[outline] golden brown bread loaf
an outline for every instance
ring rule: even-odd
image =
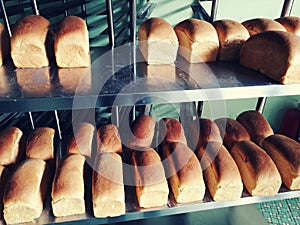
[[[52,194],[51,192],[52,201],[51,203],[54,216],[57,217],[72,215],[81,214],[85,213],[84,187],[84,172],[85,156],[78,154],[72,154],[66,156],[60,161],[55,174],[54,180],[52,184]]]
[[[250,69],[256,70],[274,80],[280,83],[287,84],[300,83],[299,70],[300,72],[300,37],[294,34],[288,32],[280,31],[265,31],[267,32],[260,33],[249,38],[245,43],[241,49],[240,56],[240,64]]]
[[[23,17],[17,22],[13,28],[11,40],[11,56],[13,60],[14,65],[18,68],[33,68],[44,67],[49,65],[49,61],[48,57],[49,53],[49,47],[47,42],[48,30],[50,23],[47,19],[41,16],[35,15],[28,15]]]
[[[81,18],[77,16],[67,16],[62,20],[57,29],[54,44],[54,50],[56,62],[59,67],[67,68],[72,67],[89,67],[91,62],[90,61],[89,41],[88,32],[87,26],[85,21]]]
[[[117,216],[125,214],[125,197],[123,179],[122,159],[117,153],[109,152],[104,152],[99,154],[99,157],[95,165],[92,177],[92,192],[93,212],[95,217],[108,217]]]
[[[67,150],[67,154],[79,154],[83,155],[87,157],[91,157],[92,153],[92,143],[94,135],[94,130],[95,130],[94,126],[90,123],[86,122],[82,122],[74,126],[74,135],[72,139],[70,141]]]
[[[296,141],[288,137],[279,134],[275,134],[268,137],[262,142],[262,146],[271,157],[275,163],[281,175],[283,183],[291,190],[295,190],[300,189],[300,144]]]
[[[138,30],[138,45],[141,52],[145,60],[149,64],[168,64],[172,63],[176,60],[178,47],[178,40],[175,32],[171,25],[168,22],[161,18],[151,18],[144,21]]]
[[[217,32],[220,46],[219,45],[218,59],[222,61],[228,61],[239,60],[240,49],[245,42],[250,36],[247,29],[240,23],[236,21],[227,19],[221,19],[223,20],[218,20],[213,22],[212,24],[215,28]]]
[[[19,128],[15,127],[8,127],[0,131],[0,165],[6,166],[9,165],[17,163],[21,158],[23,153],[22,143],[21,142],[23,135],[23,133]]]
[[[268,122],[262,113],[259,112],[254,110],[249,110],[241,113],[240,113],[236,119],[248,132],[250,136],[252,141],[258,145],[261,146],[263,140],[267,137],[273,134],[274,134],[273,130]]]
[[[272,30],[281,31],[286,31],[286,29],[281,24],[274,20],[266,18],[253,18],[255,19],[250,19],[243,22],[242,23],[242,24],[248,31],[250,35],[250,36],[263,32]]]
[[[213,121],[217,124],[217,125],[220,131],[220,133],[223,138],[223,143],[226,148],[230,151],[234,144],[240,141],[245,140],[250,140],[250,136],[247,130],[237,121],[233,119],[229,118],[219,118]]]
[[[179,121],[173,118],[162,118],[159,122],[159,131],[160,141],[163,142],[180,142],[186,144],[188,144],[187,143],[183,127]]]
[[[4,26],[0,23],[0,66],[2,66],[4,62],[5,59],[9,53],[10,49],[10,41],[8,33]]]
[[[178,203],[184,203],[198,201],[202,200],[204,196],[205,192],[205,186],[203,178],[201,166],[199,161],[193,151],[187,146],[183,143],[177,142],[164,142],[162,149],[162,158],[165,171],[167,177],[175,200]]]
[[[219,43],[217,32],[211,23],[207,22],[203,20],[195,19],[187,19],[183,21],[176,25],[174,29],[178,38],[180,47],[178,53],[185,58],[188,62],[192,63],[209,62],[215,61],[218,55]]]
[[[232,149],[231,153],[238,167],[244,184],[246,188],[250,195],[255,196],[271,196],[277,194],[282,183],[281,177],[275,164],[267,153],[260,147],[251,141],[242,141],[235,144]]]
[[[113,124],[105,124],[107,125],[103,125],[98,128],[98,134],[97,138],[98,142],[98,151],[99,153],[104,152],[112,152],[120,154],[122,154],[122,144],[121,139],[118,128]]]
[[[154,207],[159,206],[163,206],[167,204],[169,191],[167,181],[165,175],[164,169],[159,155],[154,149],[150,148],[146,148],[141,151],[133,151],[131,159],[134,167],[134,177],[136,194],[137,200],[139,207],[146,208]]]
[[[285,27],[286,31],[297,35],[300,36],[300,17],[294,16],[288,16],[284,17],[281,17],[276,19],[275,21],[279,22],[281,25]]]
[[[40,127],[35,129],[35,130],[31,132],[27,140],[26,147],[26,158],[36,158],[41,159],[45,161],[49,160],[54,159],[54,139],[55,131],[53,128],[47,127]]]
[[[137,147],[150,147],[152,143],[154,135],[155,130],[156,122],[154,119],[149,116],[145,115],[142,115],[137,118],[133,122],[131,126],[131,130],[132,134],[129,134],[128,141],[128,146],[132,148]]]
[[[240,173],[238,168],[235,162],[232,157],[228,151],[223,145],[218,142],[209,142],[207,146],[196,150],[195,154],[196,153],[203,169],[203,173],[206,185],[214,201],[230,201],[239,199],[241,197],[243,189],[243,185]]]
[[[46,162],[40,159],[26,159],[20,164],[10,178],[6,186],[3,200],[4,206],[4,218],[7,224],[23,223],[32,221],[35,219],[39,218],[42,212],[46,193],[49,183],[50,179],[47,167]]]

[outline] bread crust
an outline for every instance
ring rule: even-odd
[[[243,22],[242,23],[242,24],[248,31],[250,35],[250,36],[263,32],[272,30],[281,31],[286,31],[286,29],[278,22],[274,20],[266,18],[253,18],[255,19],[250,19]]]
[[[201,163],[203,169],[203,173],[207,187],[214,201],[230,201],[239,199],[241,197],[243,189],[243,185],[240,173],[238,168],[234,160],[226,148],[221,143],[217,142],[209,142],[207,146],[196,150],[196,154]]]
[[[193,19],[187,19],[183,21],[176,25],[174,29],[178,38],[180,47],[178,53],[185,58],[188,62],[192,63],[207,62],[211,62],[216,60],[218,54],[219,46],[219,42],[217,32],[211,23],[201,20],[191,18]]]
[[[184,143],[176,142],[164,142],[162,149],[162,157],[164,166],[168,180],[172,189],[173,195],[177,203],[184,203],[198,201],[202,200],[204,196],[205,192],[205,186],[203,178],[201,166],[196,156],[192,150],[187,147]]]
[[[250,195],[255,196],[270,196],[274,195],[278,192],[282,182],[281,177],[277,168],[275,164],[267,153],[260,147],[253,142],[245,140],[237,143],[232,147],[231,153],[238,167],[244,184]]]
[[[41,159],[45,161],[49,160],[54,159],[54,139],[55,131],[53,128],[47,127],[40,127],[35,129],[35,130],[31,132],[27,140],[26,147],[26,158],[36,158]]]
[[[40,216],[42,212],[45,197],[50,178],[48,172],[46,163],[40,159],[26,159],[20,164],[12,175],[7,184],[5,190],[3,202],[4,204],[4,218],[7,224],[28,222],[32,221]]]
[[[22,150],[23,150],[21,141],[23,136],[23,133],[19,128],[15,127],[8,127],[0,131],[0,165],[8,166],[16,163],[20,160],[23,154]]]
[[[262,113],[259,112],[254,110],[249,110],[241,113],[240,113],[236,119],[248,132],[250,136],[252,141],[258,145],[261,146],[263,140],[267,137],[273,134],[274,134],[273,130],[268,122]]]
[[[275,163],[281,175],[283,181],[286,186],[291,190],[295,190],[300,189],[300,144],[294,140],[286,136],[279,134],[275,134],[268,137],[262,142],[262,146],[271,157]]]
[[[245,140],[249,140],[251,139],[249,134],[247,130],[237,121],[233,119],[229,118],[219,118],[213,121],[217,124],[217,125],[220,131],[220,133],[223,138],[223,143],[226,148],[230,151],[234,144],[240,141]]]
[[[220,47],[219,45],[218,59],[224,61],[228,61],[239,60],[239,55],[241,47],[250,36],[247,29],[240,23],[236,21],[227,19],[221,19],[223,20],[218,20],[213,22],[212,24],[216,30],[217,31]]]
[[[188,144],[187,143],[183,127],[179,121],[173,118],[164,118],[159,121],[159,129],[160,141],[163,142],[180,142],[186,144]]]
[[[294,16],[288,16],[284,17],[281,17],[274,20],[278,22],[283,26],[284,26],[288,33],[289,32],[295,34],[299,36],[300,36],[300,17]]]
[[[122,154],[122,144],[121,139],[118,128],[113,124],[105,124],[107,125],[100,126],[98,129],[98,151],[99,153],[104,152],[112,152],[120,154]]]

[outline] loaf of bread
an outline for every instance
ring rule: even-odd
[[[134,167],[134,177],[137,202],[141,208],[147,208],[159,206],[164,206],[167,204],[169,191],[164,169],[160,157],[154,149],[146,148],[142,151],[133,151],[131,159]]]
[[[217,32],[219,41],[219,45],[218,59],[222,61],[232,61],[239,60],[239,55],[241,47],[250,36],[247,29],[240,23],[236,21],[227,19],[221,19],[223,20],[218,20],[213,22],[212,24],[215,28]]]
[[[219,46],[219,41],[217,32],[211,23],[202,20],[191,18],[193,19],[187,19],[183,21],[176,25],[174,29],[178,38],[180,47],[178,53],[183,57],[190,63],[211,62],[216,60],[218,54]]]
[[[189,145],[193,149],[198,149],[202,147],[204,147],[205,148],[208,143],[212,141],[214,142],[223,143],[223,140],[220,134],[219,128],[218,127],[215,122],[207,118],[201,118],[198,120],[194,121],[194,123],[190,124],[188,131],[189,131],[188,139]]]
[[[294,34],[288,32],[280,31],[267,31],[256,35],[249,38],[245,43],[241,49],[240,56],[240,64],[250,69],[256,70],[274,80],[280,83],[287,84],[300,83],[299,70],[300,72],[300,37]]]
[[[45,18],[41,16],[35,15],[28,15],[23,17],[17,22],[13,28],[11,40],[11,56],[13,60],[14,65],[18,68],[35,68],[47,66],[49,65],[49,52],[51,47],[47,39],[50,22]]]
[[[164,118],[159,121],[159,130],[160,142],[180,142],[186,144],[188,144],[187,143],[183,127],[179,121],[173,118]]]
[[[92,155],[92,145],[94,134],[94,130],[95,130],[94,126],[90,123],[86,122],[82,122],[74,126],[74,132],[73,130],[74,135],[70,141],[68,146],[67,149],[67,154],[79,154],[83,155],[87,157],[91,157]]]
[[[4,62],[4,60],[7,56],[9,54],[10,48],[10,41],[8,33],[4,26],[0,23],[0,66],[2,66]]]
[[[217,124],[217,125],[220,131],[220,133],[223,138],[223,143],[226,148],[230,151],[234,144],[240,141],[245,140],[249,140],[251,139],[249,134],[247,130],[237,121],[233,119],[229,118],[219,118],[213,121]]]
[[[281,24],[274,20],[266,18],[253,18],[255,19],[250,19],[243,22],[242,23],[242,24],[248,31],[250,35],[250,36],[263,32],[272,30],[277,31],[286,31],[286,29]]]
[[[0,219],[4,218],[3,217],[3,213],[2,215],[3,209],[3,198],[5,186],[7,182],[7,180],[10,174],[8,169],[7,169],[3,166],[0,165],[0,200],[1,198],[0,207]]]
[[[52,89],[50,74],[50,67],[41,67],[43,68],[25,69],[17,69],[15,70],[16,74],[17,82],[21,89],[25,97],[43,97],[49,95],[49,94]]]
[[[3,200],[4,206],[4,219],[7,224],[23,223],[32,221],[35,219],[39,218],[42,212],[45,198],[50,179],[47,167],[46,162],[40,159],[26,159],[20,164],[10,178],[6,186]]]
[[[286,31],[297,35],[300,36],[300,17],[294,16],[288,16],[284,17],[281,17],[276,19],[276,21],[280,23],[281,25],[285,27]]]
[[[114,152],[120,154],[122,154],[122,144],[121,139],[118,128],[113,124],[105,124],[107,125],[103,125],[98,128],[98,138],[97,136],[98,144],[98,152]]]
[[[235,144],[231,150],[231,153],[238,167],[244,184],[246,188],[250,195],[255,196],[271,196],[276,194],[281,186],[282,182],[280,174],[275,164],[269,155],[260,147],[251,141],[242,141]]]
[[[178,48],[178,40],[175,32],[171,25],[168,22],[161,18],[150,18],[142,23],[138,30],[138,45],[141,52],[147,64],[171,64],[176,60]]]
[[[92,76],[91,67],[80,67],[75,68],[58,68],[58,75],[59,83],[65,91],[71,94],[84,94],[88,92],[91,88],[92,84]],[[69,75],[72,74],[71,76]]]
[[[54,159],[54,139],[55,131],[53,128],[47,127],[40,127],[35,129],[35,130],[31,132],[27,140],[26,147],[26,158],[36,158],[41,159],[45,161],[49,160]]]
[[[168,179],[174,198],[177,203],[184,203],[198,201],[202,200],[204,196],[205,192],[205,186],[203,178],[201,166],[199,161],[193,151],[186,145],[182,143],[178,142],[165,142],[162,147],[162,157],[163,163],[165,170],[166,176]]]
[[[252,141],[258,145],[261,146],[263,140],[267,137],[273,134],[274,134],[273,130],[268,122],[262,113],[259,112],[254,110],[248,110],[239,114],[237,118],[236,119],[248,132],[250,136]]]
[[[57,65],[59,67],[67,68],[72,67],[90,67],[90,60],[89,39],[87,26],[85,21],[81,18],[77,16],[66,16],[60,23],[57,29],[54,44],[54,52]]]
[[[23,150],[21,140],[22,142],[23,133],[19,128],[15,127],[8,127],[0,131],[0,165],[6,166],[9,165],[17,163],[22,157],[23,155]]]
[[[125,197],[123,179],[122,159],[117,153],[109,152],[104,152],[99,154],[99,158],[95,164],[93,173],[92,178],[92,193],[93,211],[95,217],[111,217],[120,215],[125,214]]]
[[[156,80],[161,83],[164,82],[175,83],[176,81],[176,68],[175,64],[151,64],[145,66],[145,74],[147,74],[147,81],[148,83],[148,79],[154,78],[158,78]]]
[[[60,161],[55,174],[54,180],[52,184],[52,194],[51,192],[52,200],[52,210],[55,217],[58,217],[72,215],[81,214],[85,213],[84,186],[84,171],[85,157],[80,154],[72,154],[66,156]]]
[[[145,115],[141,115],[134,120],[131,126],[131,133],[129,134],[124,134],[125,136],[128,135],[125,139],[129,140],[128,141],[128,146],[132,148],[137,147],[150,147],[152,143],[155,131],[156,122],[152,117]]]
[[[238,168],[234,160],[228,151],[225,146],[218,142],[209,142],[207,146],[196,150],[195,154],[196,153],[201,164],[206,185],[214,201],[230,201],[239,199],[241,197],[243,189],[243,185],[240,173]]]
[[[300,144],[296,141],[290,138],[279,134],[275,134],[268,137],[262,142],[262,146],[271,157],[275,163],[281,175],[283,183],[291,190],[296,190],[300,189]]]

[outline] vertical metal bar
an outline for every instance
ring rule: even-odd
[[[293,7],[294,1],[295,0],[285,0],[283,6],[281,13],[280,17],[281,16],[282,17],[289,16]]]
[[[4,21],[6,25],[7,30],[10,37],[12,36],[12,34],[9,21],[6,11],[5,5],[3,0],[0,0],[1,5],[1,9],[3,16]]]
[[[32,0],[32,4],[33,10],[36,15],[40,15],[39,12],[36,0]]]
[[[65,16],[68,16],[68,12],[69,11],[65,10]],[[67,0],[63,0],[63,3],[66,4],[67,2]]]
[[[29,112],[28,113],[30,120],[31,126],[34,131],[35,128],[34,121],[32,115],[32,114],[33,113]]]
[[[256,107],[256,111],[260,112],[261,113],[262,113],[267,99],[266,97],[262,97],[258,98],[258,99]]]
[[[216,20],[217,12],[218,8],[219,0],[212,0],[211,15],[211,21],[215,21]]]
[[[54,111],[56,122],[57,127],[58,131],[59,139],[62,140],[62,136],[60,124],[58,115],[57,110],[54,110]]]
[[[107,15],[107,19],[109,32],[109,39],[110,45],[112,48],[115,47],[115,41],[114,26],[113,15],[113,11],[112,0],[106,0]]]

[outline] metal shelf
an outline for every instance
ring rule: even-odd
[[[300,84],[284,85],[275,82],[261,74],[243,67],[236,62],[221,62],[190,64],[179,57],[174,66],[168,65],[146,65],[138,50],[136,56],[136,61],[132,59],[134,48],[128,45],[113,49],[105,48],[93,48],[91,52],[92,63],[90,68],[59,69],[54,65],[45,68],[35,69],[15,69],[10,59],[6,60],[5,65],[1,67],[0,78],[0,113],[13,112],[42,111],[71,109],[90,108],[105,106],[127,106],[143,104],[169,103],[199,101],[252,98],[258,97],[300,95]]]
[[[25,223],[28,224],[86,224],[92,225],[103,224],[108,224],[138,220],[144,219],[148,219],[165,216],[176,215],[184,213],[198,212],[206,210],[217,209],[235,206],[247,205],[251,204],[297,197],[300,197],[300,190],[296,191],[287,191],[287,188],[282,187],[277,195],[271,196],[252,197],[244,190],[242,197],[238,200],[232,201],[216,202],[212,201],[210,196],[206,193],[204,200],[200,202],[185,204],[176,205],[172,200],[169,200],[168,205],[164,207],[160,207],[149,209],[140,209],[132,202],[126,202],[126,214],[119,216],[115,217],[99,218],[95,218],[93,215],[90,202],[87,203],[87,209],[85,214],[55,218],[52,213],[50,203],[50,198],[46,201],[44,210],[40,218],[36,220],[32,223]],[[3,220],[0,220],[0,225],[5,224]]]

